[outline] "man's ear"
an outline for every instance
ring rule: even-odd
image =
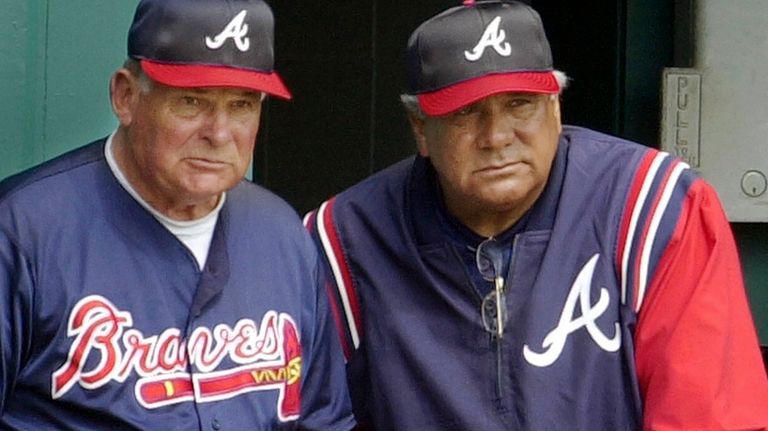
[[[138,79],[125,68],[120,68],[112,76],[110,82],[110,97],[113,112],[119,121],[121,126],[129,126],[132,122],[134,114],[134,110],[138,102],[140,90]]]
[[[560,99],[559,95],[555,97],[553,97],[553,114],[557,122],[558,132],[558,134],[562,133],[561,109]]]
[[[408,118],[417,146],[418,151],[421,156],[425,157],[429,157],[425,134],[424,132],[426,120],[422,117],[416,115],[412,113],[408,113]]]

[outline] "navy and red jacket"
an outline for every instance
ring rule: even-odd
[[[327,201],[304,219],[336,278],[331,300],[348,360],[348,371],[354,407],[359,420],[379,431],[394,430],[757,430],[768,428],[768,385],[743,284],[739,260],[730,228],[714,190],[685,164],[663,152],[584,129],[564,127],[546,189],[510,240],[512,255],[506,279],[508,323],[501,343],[482,326],[481,303],[485,291],[467,269],[468,246],[446,232],[435,174],[427,158],[413,157],[389,167]]]

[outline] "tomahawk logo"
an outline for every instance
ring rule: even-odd
[[[278,416],[283,421],[295,420],[299,416],[302,361],[301,347],[295,323],[289,314],[267,311],[259,325],[251,319],[241,319],[232,327],[222,323],[213,328],[197,327],[186,340],[177,328],[168,328],[158,335],[146,335],[133,327],[132,313],[120,310],[104,297],[92,295],[79,300],[69,317],[67,335],[74,338],[65,363],[52,374],[52,398],[57,399],[62,397],[77,385],[86,390],[95,390],[112,382],[123,383],[132,375],[138,376],[133,392],[139,404],[148,409],[154,409],[173,404],[192,401],[199,403],[212,402],[232,398],[251,391],[278,391]],[[235,364],[233,368],[219,369],[225,358]]]
[[[606,310],[610,301],[607,289],[601,287],[599,300],[593,306],[590,302],[590,295],[594,269],[600,254],[595,254],[583,267],[572,286],[561,314],[557,327],[547,334],[542,342],[543,352],[539,353],[535,352],[526,344],[523,349],[524,357],[530,364],[540,367],[546,367],[552,364],[560,357],[569,335],[582,328],[586,328],[590,336],[599,347],[608,352],[614,352],[618,350],[621,344],[621,335],[619,324],[615,323],[614,337],[609,339],[598,327],[596,321]],[[582,314],[578,317],[574,317],[577,300],[578,299]]]
[[[467,60],[473,62],[479,60],[484,53],[486,48],[491,47],[500,55],[505,57],[511,55],[511,47],[509,43],[505,42],[506,34],[504,30],[500,30],[501,17],[497,15],[486,28],[478,44],[470,51],[465,51],[464,53]]]
[[[208,36],[205,37],[206,46],[211,49],[218,49],[223,46],[227,39],[232,38],[236,46],[240,51],[244,52],[248,50],[250,45],[250,40],[247,36],[249,27],[244,21],[247,11],[243,10],[230,21],[222,32],[212,38]]]

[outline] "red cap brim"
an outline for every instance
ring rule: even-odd
[[[291,94],[276,72],[266,73],[244,69],[220,66],[159,63],[141,59],[141,65],[144,72],[152,79],[167,86],[188,88],[193,87],[228,87],[243,88],[265,92],[271,95],[286,99],[291,99]]]
[[[460,109],[490,95],[507,92],[554,93],[558,93],[560,89],[553,72],[517,72],[494,74],[487,75],[465,81],[431,92],[417,95],[420,107],[425,114],[432,116],[444,115]]]

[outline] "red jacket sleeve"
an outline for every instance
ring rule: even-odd
[[[661,431],[672,430],[768,430],[768,384],[746,295],[737,251],[730,227],[714,190],[702,180],[697,180],[688,191],[675,231],[659,263],[639,312],[635,336],[637,372],[644,401],[644,429]]]

